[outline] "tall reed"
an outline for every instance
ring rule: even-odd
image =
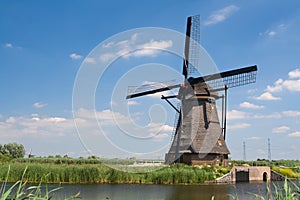
[[[44,183],[70,183],[77,184],[106,183],[135,183],[170,184],[198,184],[208,180],[212,180],[223,175],[228,171],[221,168],[211,167],[197,167],[185,165],[179,165],[167,166],[158,170],[152,171],[145,173],[128,173],[116,170],[101,164],[65,164],[43,163],[23,163],[15,162],[13,163],[2,163],[0,170],[0,178],[3,182],[5,180],[7,171],[10,165],[11,174],[8,178],[7,182],[15,182],[21,179],[25,168],[27,167],[27,171],[23,178],[28,182],[33,183],[37,183],[41,181]]]
[[[283,186],[279,186],[279,185],[274,183],[272,188],[270,184],[267,183],[266,191],[266,195],[265,196],[260,194],[252,194],[257,198],[263,200],[299,200],[300,198],[300,189],[298,185],[294,182],[290,181],[286,178],[283,184]]]
[[[0,191],[0,200],[26,200],[24,199],[33,200],[47,200],[51,199],[56,196],[55,193],[56,191],[61,189],[60,187],[52,189],[53,190],[48,190],[47,186],[45,191],[42,191],[41,187],[41,183],[36,186],[33,186],[27,187],[25,177],[27,172],[27,168],[24,169],[21,179],[16,182],[10,187],[6,189],[8,180],[10,175],[10,167],[8,167],[7,175],[5,181],[2,185]],[[64,199],[67,200],[75,199],[79,198],[80,192],[75,195]]]

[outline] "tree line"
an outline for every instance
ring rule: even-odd
[[[0,146],[0,156],[3,156],[11,158],[23,158],[25,155],[25,149],[23,145],[15,142],[11,143],[9,143],[2,145],[1,143]]]

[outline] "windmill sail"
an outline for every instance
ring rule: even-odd
[[[256,79],[257,67],[256,65],[253,66],[251,66],[242,68],[214,74],[200,77],[196,78],[191,78],[189,81],[190,84],[193,85],[200,82],[205,82],[210,85],[211,88],[215,90],[221,90],[226,84],[227,88],[231,88],[249,84],[254,83],[255,83]]]
[[[169,90],[180,87],[180,84],[175,84],[175,80],[173,80],[169,81],[156,83],[153,82],[141,85],[142,86],[130,86],[128,87],[126,99],[134,98],[136,97],[148,95]]]
[[[184,55],[183,66],[182,74],[184,75],[185,79],[187,79],[188,75],[194,73],[199,66],[199,62],[200,44],[200,15],[196,15],[194,16],[188,17],[187,22],[186,34],[185,45]]]
[[[214,74],[195,78],[190,77],[188,81],[191,86],[201,82],[206,82],[210,86],[210,90],[220,90],[224,89],[225,84],[227,88],[231,88],[240,86],[253,83],[256,81],[257,66],[256,65],[233,70],[228,71]],[[160,92],[170,90],[181,87],[181,84],[176,84],[174,80],[169,81],[156,83],[150,83],[139,86],[132,86],[128,87],[127,99],[143,96]]]
[[[194,15],[196,16],[192,16],[191,32],[190,36],[189,47],[189,53],[188,60],[189,64],[188,69],[188,76],[192,75],[194,73],[199,70],[200,62],[199,58],[200,52],[200,15]]]

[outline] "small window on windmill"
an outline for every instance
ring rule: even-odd
[[[222,141],[220,140],[218,140],[218,145],[221,146],[222,146]]]

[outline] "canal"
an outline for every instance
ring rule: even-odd
[[[89,200],[107,199],[116,200],[187,200],[194,200],[211,199],[212,195],[216,200],[226,200],[238,196],[238,199],[255,199],[254,193],[255,194],[265,195],[266,187],[265,181],[260,183],[248,183],[226,184],[193,185],[152,185],[122,184],[106,184],[84,185],[62,185],[63,188],[59,191],[57,193],[59,199],[73,195],[80,192],[82,199]],[[50,189],[59,186],[57,185],[49,185]],[[282,183],[280,182],[276,184],[282,185]]]

